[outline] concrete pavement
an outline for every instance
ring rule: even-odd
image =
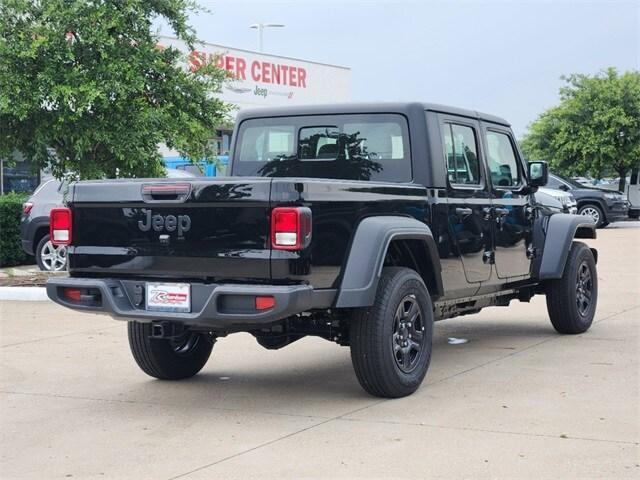
[[[161,382],[145,376],[134,363],[128,348],[125,324],[102,316],[76,313],[46,302],[0,302],[0,478],[133,478],[137,479],[286,478],[421,478],[432,476],[487,478],[640,478],[640,228],[618,228],[600,230],[598,240],[588,242],[600,249],[599,276],[600,298],[596,322],[584,336],[557,335],[548,321],[543,297],[537,297],[529,304],[514,303],[508,308],[491,308],[476,315],[437,323],[432,365],[424,385],[414,396],[397,400],[382,400],[367,396],[360,388],[351,367],[348,349],[312,337],[278,351],[265,351],[247,334],[233,335],[218,342],[207,366],[196,378],[180,382]],[[447,337],[468,338],[468,344],[450,345]]]

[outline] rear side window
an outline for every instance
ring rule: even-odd
[[[294,150],[294,128],[289,125],[273,125],[266,127],[251,126],[246,129],[242,138],[239,159],[242,162],[257,161],[262,162],[267,162],[275,160],[280,160],[292,157]]]
[[[565,184],[556,178],[550,175],[546,186],[549,188],[556,189],[561,189],[559,188]]]
[[[481,184],[480,171],[481,173],[477,145],[477,137],[474,129],[468,126],[449,123],[445,123],[443,130],[443,145],[447,168],[447,174],[449,182],[452,186],[468,186]]]
[[[407,120],[400,114],[363,114],[359,115],[332,115],[254,119],[244,121],[239,128],[232,174],[243,176],[251,175],[277,177],[287,176],[360,180],[401,181],[410,181],[412,177]]]
[[[520,184],[520,170],[518,166],[518,162],[513,145],[508,135],[503,133],[492,131],[487,131],[486,135],[487,147],[487,161],[493,185],[497,187],[512,187]]]

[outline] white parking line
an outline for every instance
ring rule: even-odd
[[[43,287],[0,287],[0,301],[4,300],[21,301],[47,301],[49,300],[46,294],[46,289]]]

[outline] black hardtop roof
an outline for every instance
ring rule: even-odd
[[[503,125],[510,126],[509,122],[500,117],[471,110],[437,104],[417,102],[370,102],[362,103],[352,102],[350,103],[322,104],[279,107],[263,107],[241,110],[238,114],[237,119],[238,123],[248,118],[256,118],[313,115],[349,114],[368,113],[407,113],[418,109],[472,118]]]

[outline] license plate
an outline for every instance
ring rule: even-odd
[[[191,304],[190,285],[185,283],[146,283],[146,310],[153,311],[175,312],[186,313],[191,312]]]

